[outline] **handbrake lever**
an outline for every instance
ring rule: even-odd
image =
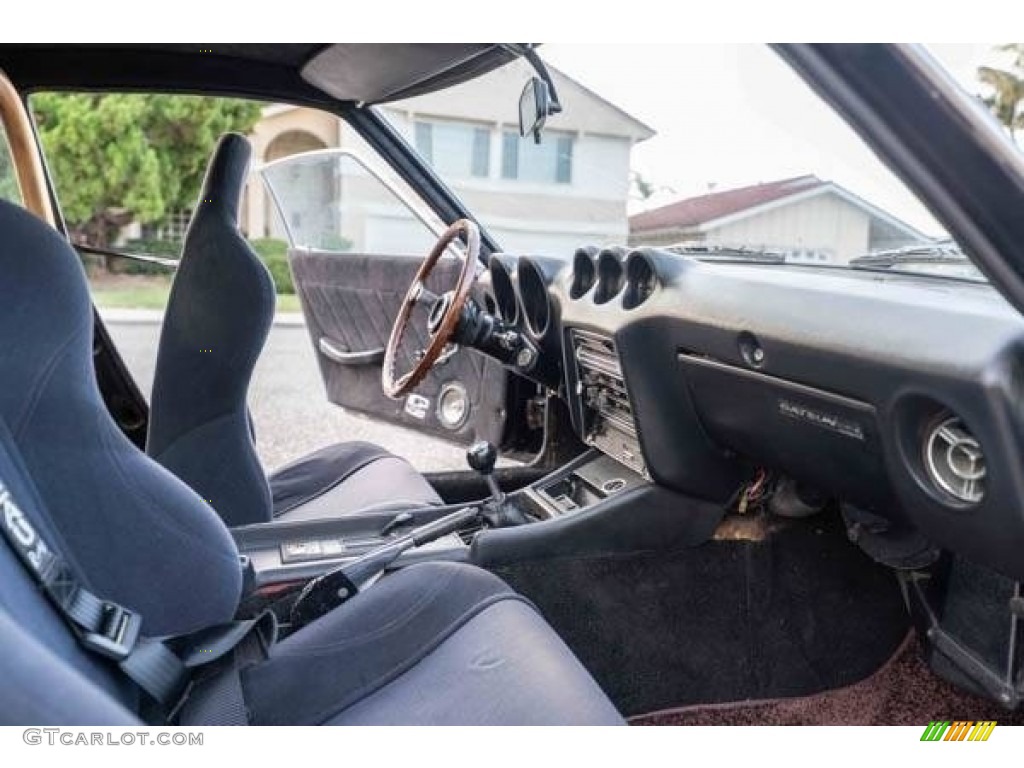
[[[478,519],[481,511],[478,507],[472,506],[458,510],[417,528],[380,546],[349,562],[341,565],[312,580],[303,588],[292,607],[289,620],[294,630],[323,615],[371,585],[405,552],[411,549],[434,541],[457,531]]]

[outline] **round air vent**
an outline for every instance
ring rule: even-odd
[[[570,296],[573,300],[577,300],[590,291],[596,281],[596,269],[592,254],[585,250],[581,249],[576,251],[573,260],[573,274],[570,289]]]
[[[497,256],[492,256],[489,267],[491,274],[491,287],[501,319],[509,325],[516,325],[519,318],[518,302],[511,275],[508,269]]]
[[[517,270],[520,300],[523,307],[525,323],[535,338],[540,339],[547,333],[550,319],[550,306],[546,281],[539,268],[533,261],[525,258],[520,258]]]
[[[985,493],[986,463],[984,454],[977,439],[969,432],[961,419],[956,416],[948,416],[936,422],[926,431],[924,447],[924,465],[929,479],[938,489],[962,503],[975,504],[982,500]]]
[[[653,263],[647,255],[637,250],[629,254],[626,263],[626,289],[623,301],[624,308],[628,310],[637,307],[648,299],[653,293],[658,283],[657,272]]]
[[[624,280],[624,269],[619,254],[611,250],[605,250],[600,253],[597,263],[597,286],[593,299],[595,304],[605,304],[621,292]]]

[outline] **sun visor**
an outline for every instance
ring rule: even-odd
[[[517,58],[517,54],[504,45],[491,44],[334,44],[323,49],[302,68],[301,76],[307,83],[340,100],[373,103],[380,103],[408,98],[443,89],[485,74]]]

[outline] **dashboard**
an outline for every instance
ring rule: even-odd
[[[502,320],[529,335],[541,348],[540,363],[530,375],[566,400],[576,430],[584,441],[661,485],[704,499],[726,502],[756,466],[778,471],[950,549],[1018,578],[1024,578],[1024,330],[1024,320],[990,287],[946,278],[818,267],[705,260],[654,249],[580,248],[570,261],[496,254],[489,265],[488,305]]]

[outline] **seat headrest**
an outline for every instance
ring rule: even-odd
[[[252,150],[249,140],[243,135],[236,133],[227,133],[220,138],[209,162],[201,192],[197,212],[211,206],[228,215],[233,221],[237,222],[242,193],[246,182]]]

